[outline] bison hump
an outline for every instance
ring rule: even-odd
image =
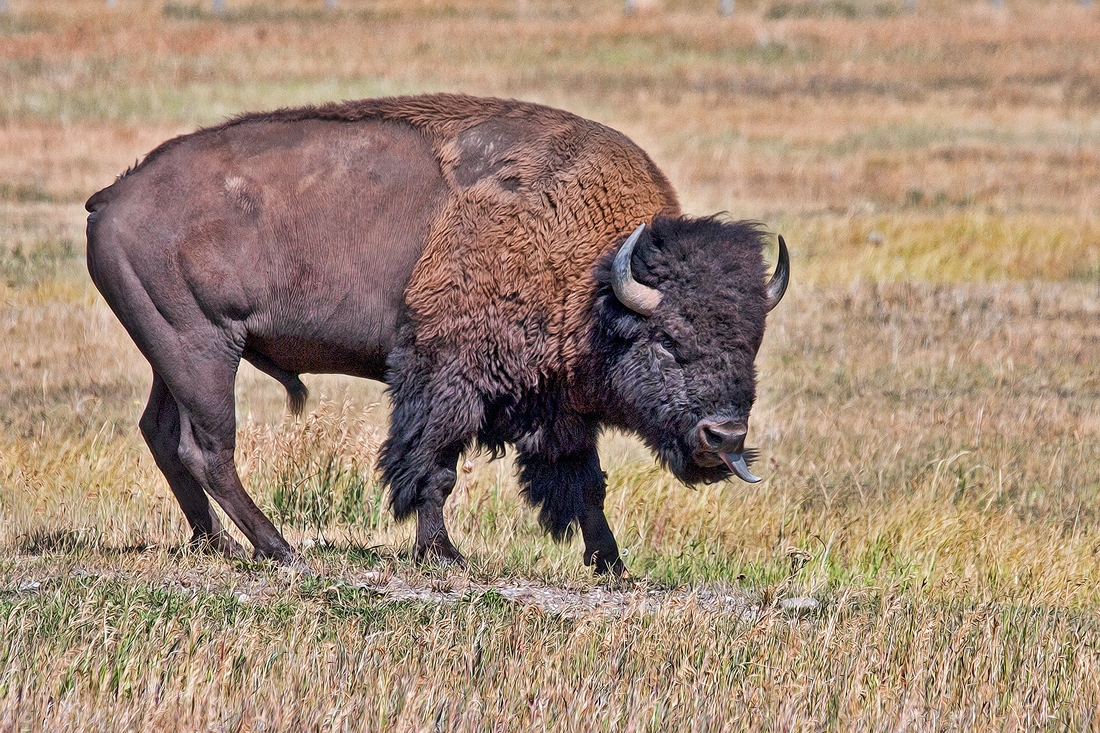
[[[464,131],[458,135],[454,146],[455,160],[452,169],[455,183],[464,188],[469,187],[486,178],[500,178],[502,171],[510,166],[514,168],[518,157],[517,148],[521,146],[526,131],[515,120],[496,118],[491,119]],[[509,188],[514,191],[517,183],[512,175]]]
[[[588,312],[595,295],[594,266],[600,255],[640,223],[677,210],[675,195],[645,154],[622,135],[598,124],[552,110],[525,107],[473,122],[439,144],[441,169],[450,189],[406,290],[406,303],[418,348],[466,374],[482,393],[513,395],[532,388],[545,376],[565,373],[585,339]]]

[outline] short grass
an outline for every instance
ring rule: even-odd
[[[113,730],[918,730],[1093,729],[1100,704],[1100,191],[1100,10],[1071,2],[921,3],[915,15],[900,3],[738,1],[734,18],[718,19],[712,2],[652,1],[626,20],[619,3],[518,0],[342,0],[332,13],[318,0],[230,0],[223,16],[203,2],[120,2],[10,0],[0,20],[0,657],[0,729]],[[455,539],[472,561],[466,574],[410,563],[411,527],[393,524],[372,468],[388,413],[381,386],[340,377],[306,377],[313,395],[303,420],[285,418],[279,388],[247,367],[238,383],[239,465],[250,491],[318,572],[303,580],[264,563],[228,563],[189,551],[185,523],[137,432],[149,371],[83,272],[83,200],[164,138],[241,111],[348,97],[436,90],[509,95],[563,106],[630,133],[670,175],[690,211],[757,219],[788,237],[795,263],[791,293],[769,320],[750,439],[761,451],[762,484],[684,489],[631,437],[608,433],[600,448],[609,479],[608,513],[637,584],[605,588],[580,567],[580,543],[553,544],[518,500],[510,461],[470,455],[447,513]]]

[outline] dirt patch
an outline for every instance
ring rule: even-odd
[[[642,581],[575,587],[562,587],[531,580],[512,578],[484,581],[456,573],[434,578],[417,574],[404,575],[385,569],[340,574],[331,578],[331,590],[355,588],[388,602],[415,601],[446,604],[493,596],[521,605],[536,607],[544,612],[571,618],[588,617],[615,618],[619,617],[699,612],[736,617],[751,624],[770,612],[801,616],[816,614],[823,607],[819,600],[809,595],[798,595],[783,588],[763,595],[734,587],[670,588]],[[174,591],[189,594],[230,595],[242,603],[264,605],[296,591],[303,578],[290,570],[246,574],[228,567],[202,566],[178,569],[160,577],[160,583]],[[66,575],[87,580],[129,583],[156,582],[155,576],[122,568],[84,566],[72,567]],[[63,579],[26,568],[29,572],[19,573],[11,587],[0,589],[0,595],[37,594]]]
[[[754,621],[767,611],[776,610],[798,614],[814,612],[820,608],[820,602],[811,597],[792,597],[766,603],[758,594],[736,589],[669,589],[630,584],[620,588],[605,586],[577,589],[564,588],[527,580],[502,580],[490,583],[484,583],[465,578],[451,578],[426,584],[417,584],[399,576],[382,573],[368,573],[355,580],[354,585],[391,600],[414,600],[442,603],[448,603],[476,596],[495,594],[518,604],[534,606],[546,612],[569,617],[593,616],[616,617],[637,614],[652,614],[698,610],[713,614],[732,615],[749,622]]]

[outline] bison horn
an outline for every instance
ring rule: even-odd
[[[644,223],[637,227],[620,248],[614,260],[612,286],[617,299],[626,307],[643,316],[653,315],[663,296],[659,290],[642,284],[634,279],[631,269],[631,258],[634,247],[645,228]]]
[[[788,286],[790,273],[789,256],[784,239],[781,234],[778,238],[779,249],[778,259],[775,270],[766,287],[766,312],[769,312],[776,307],[783,297]]]

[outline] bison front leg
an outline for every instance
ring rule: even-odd
[[[618,546],[605,515],[603,504],[603,493],[601,490],[598,502],[586,503],[586,512],[581,521],[582,536],[585,543],[584,563],[588,566],[594,566],[597,574],[619,577],[625,577],[628,573],[619,555]]]
[[[418,561],[431,560],[440,560],[464,567],[466,563],[464,558],[451,541],[444,522],[443,511],[446,500],[452,491],[457,480],[455,466],[460,452],[449,452],[441,458],[441,463],[430,475],[421,491],[421,503],[416,507],[417,523],[415,557]]]
[[[383,481],[391,489],[391,507],[396,519],[403,520],[415,513],[417,521],[415,556],[416,560],[437,559],[462,565],[466,562],[450,540],[444,521],[443,507],[457,480],[456,467],[459,456],[473,441],[482,417],[482,401],[476,390],[457,373],[454,366],[434,371],[431,363],[411,350],[391,354],[389,381],[393,406],[388,437],[382,447],[379,462]]]
[[[582,448],[556,457],[540,453],[520,453],[518,461],[524,494],[529,502],[540,506],[540,523],[556,539],[564,538],[575,521],[579,525],[585,545],[583,564],[594,567],[596,574],[622,577],[627,573],[619,554],[618,546],[604,513],[606,478],[600,466],[593,433],[590,443]]]
[[[453,489],[457,480],[455,467],[461,448],[450,447],[433,461],[429,461],[430,469],[425,470],[419,466],[405,466],[419,475],[409,476],[410,471],[402,471],[402,478],[393,479],[391,497],[395,516],[400,520],[415,511],[416,517],[416,541],[414,556],[417,561],[437,560],[465,567],[465,559],[451,541],[444,520],[443,510],[446,501]],[[386,476],[387,462],[383,462],[383,475]]]

